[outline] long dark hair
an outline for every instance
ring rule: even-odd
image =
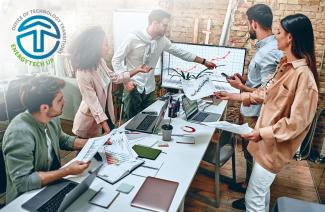
[[[91,70],[97,68],[100,61],[101,55],[101,51],[103,43],[105,37],[105,33],[101,27],[95,26],[96,27],[91,27],[87,29],[80,33],[72,43],[69,49],[69,52],[71,56],[71,61],[72,65],[75,70]]]
[[[301,59],[303,58],[307,60],[307,64],[311,70],[314,76],[317,86],[319,87],[318,73],[317,72],[315,52],[314,39],[313,28],[311,22],[308,17],[302,14],[293,14],[295,15],[290,15],[282,19],[280,23],[283,29],[287,32],[291,34],[292,38],[292,48],[291,50],[295,57]]]

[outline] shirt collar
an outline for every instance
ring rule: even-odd
[[[142,31],[144,32],[143,33],[149,40],[153,40],[153,39],[149,33],[148,33],[146,29]]]
[[[25,114],[29,117],[32,122],[34,122],[34,124],[36,124],[41,130],[45,130],[47,126],[46,124],[43,124],[37,121],[34,117],[29,111],[25,111]]]
[[[275,35],[271,34],[273,35],[270,35],[266,37],[261,40],[260,40],[256,43],[256,47],[259,48],[263,47],[265,45],[271,41],[275,39]]]
[[[280,66],[285,65],[285,66],[290,65],[292,65],[293,68],[296,69],[302,66],[307,66],[307,64],[306,59],[302,58],[304,59],[299,59],[291,62],[287,62],[287,57],[285,56],[281,58],[280,62]]]

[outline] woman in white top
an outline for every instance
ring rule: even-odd
[[[134,75],[141,72],[146,73],[152,69],[143,65],[133,70],[124,72],[118,74],[112,71],[108,68],[104,59],[108,52],[108,45],[105,33],[101,27],[91,27],[81,33],[74,41],[71,46],[70,50],[72,66],[76,72],[76,76],[82,97],[82,101],[74,119],[72,132],[82,138],[88,138],[102,135],[102,132],[109,133],[110,129],[109,125],[115,124],[115,119],[112,95],[112,83],[116,84],[126,82]]]

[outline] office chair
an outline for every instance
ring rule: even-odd
[[[6,112],[8,123],[17,115],[22,112],[25,111],[25,107],[22,104],[20,100],[21,85],[30,77],[24,77],[10,81],[8,86],[6,90],[4,91],[5,95],[4,100],[4,108]],[[0,173],[1,171],[0,180],[1,184],[0,189],[0,194],[1,194],[5,193],[6,189],[6,175],[5,164],[3,156],[2,147],[0,147]],[[7,127],[6,125],[1,133],[4,133],[4,129],[8,128]],[[0,139],[2,139],[2,135],[1,137]]]
[[[299,160],[304,160],[308,158],[312,147],[313,139],[316,129],[318,118],[318,114],[316,113],[313,119],[309,130],[302,143],[295,154],[294,159],[298,161]]]
[[[215,170],[214,172],[204,169],[200,167],[199,172],[209,177],[213,177],[215,180],[215,199],[213,200],[199,194],[191,192],[189,192],[189,196],[193,198],[215,207],[220,207],[220,181],[223,181],[227,183],[236,183],[235,155],[235,137],[233,133],[226,131],[221,131],[220,138],[218,142],[210,142],[207,150],[202,160],[215,165]],[[232,179],[225,176],[220,176],[220,168],[232,157]]]

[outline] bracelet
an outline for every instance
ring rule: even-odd
[[[202,63],[200,63],[204,65],[206,61],[206,59],[203,59]]]

